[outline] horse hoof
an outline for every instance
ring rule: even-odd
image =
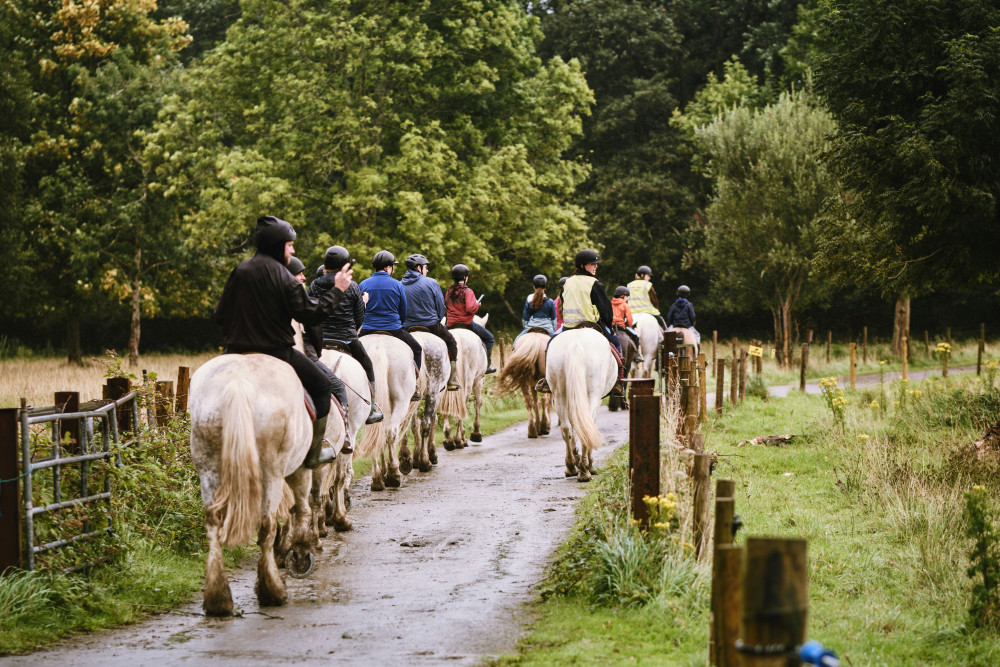
[[[422,462],[418,468],[421,473],[428,473],[432,470],[432,466],[430,462]]]
[[[311,551],[305,551],[304,554],[293,549],[286,554],[286,570],[291,577],[301,579],[310,575],[315,570],[315,559]]]
[[[328,531],[325,522],[319,525],[318,532],[319,537],[324,538],[328,536]],[[317,547],[319,551],[322,551],[322,545],[318,543]]]
[[[386,489],[385,483],[381,481],[381,480],[377,482],[373,479],[370,489],[372,492],[383,491]]]
[[[231,598],[222,600],[210,600],[206,598],[203,604],[203,608],[206,616],[219,617],[228,617],[233,615],[233,603]]]
[[[589,473],[585,474],[586,473],[579,473],[581,474],[577,476],[577,481],[581,483],[585,483],[591,481],[591,476]]]
[[[568,478],[577,476],[577,472],[574,470],[568,469],[564,471],[564,474],[567,479]]]
[[[401,459],[399,467],[401,473],[405,475],[409,475],[413,468],[412,461],[411,459]]]
[[[394,477],[386,477],[385,483],[387,487],[395,488],[399,488],[401,484],[400,478]]]
[[[447,451],[453,451],[456,447],[455,443],[451,441],[445,441],[443,444],[444,449]]]
[[[349,519],[345,518],[341,521],[334,521],[333,526],[337,532],[345,532],[353,530],[353,524]]]
[[[550,432],[551,431],[547,428],[540,430],[539,433],[540,436],[548,435]]]
[[[348,491],[346,490],[345,489],[344,494],[345,509],[348,510],[351,508],[351,497]]]
[[[438,461],[436,454],[436,452],[432,451],[429,454],[429,460],[432,465],[437,465]]]
[[[482,437],[481,433],[476,432],[472,434],[471,433],[470,438],[472,442],[478,443],[482,442]]]
[[[530,439],[535,439],[539,436],[538,435],[537,433],[532,433],[530,430],[527,437]]]

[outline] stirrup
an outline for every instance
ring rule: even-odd
[[[485,372],[485,374],[487,374],[496,373],[497,371],[496,367],[490,364]]]
[[[346,436],[340,451],[345,454],[351,454],[354,452],[354,448],[350,441],[351,440]]]
[[[370,413],[366,419],[365,424],[368,425],[380,422],[384,419],[384,415],[375,402],[373,401],[371,405]]]
[[[447,387],[447,391],[455,391],[460,390],[461,386],[457,381],[453,384],[448,384]]]
[[[547,382],[547,378],[544,377],[538,381],[533,389],[537,392],[544,393],[551,393],[551,390]]]
[[[610,396],[615,396],[624,399],[626,398],[624,387],[620,380],[616,380],[616,381],[610,392]]]

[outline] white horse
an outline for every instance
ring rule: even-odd
[[[193,462],[199,474],[202,499],[206,509],[206,531],[209,545],[203,606],[207,615],[220,616],[232,615],[232,598],[223,560],[222,547],[248,544],[256,531],[260,552],[256,590],[260,605],[282,605],[288,600],[285,585],[276,567],[274,548],[277,526],[276,513],[286,481],[295,496],[290,515],[290,571],[298,575],[311,570],[313,561],[309,498],[312,475],[303,465],[312,437],[311,420],[303,399],[303,387],[291,365],[265,354],[221,355],[204,364],[192,376],[189,392],[190,442]]]
[[[449,451],[466,447],[469,443],[465,436],[464,420],[468,415],[467,404],[470,394],[474,400],[475,415],[472,432],[469,437],[473,442],[482,442],[480,415],[482,404],[482,388],[484,376],[488,366],[485,348],[481,339],[472,330],[460,328],[449,329],[458,343],[457,378],[461,386],[459,390],[446,393],[442,399],[438,410],[443,419],[443,447]],[[451,418],[456,420],[455,436],[451,436]],[[476,321],[484,325],[487,319],[476,317]]]
[[[434,440],[437,421],[438,406],[445,390],[450,372],[450,366],[446,343],[435,334],[423,331],[415,331],[411,334],[423,347],[423,361],[418,382],[418,390],[423,398],[424,410],[423,415],[419,415],[419,409],[413,413],[411,421],[414,443],[414,456],[411,464],[406,432],[404,431],[399,455],[401,472],[408,475],[414,465],[422,472],[430,472],[432,465],[437,463],[437,458]]]
[[[321,356],[321,361],[331,369],[346,385],[348,397],[347,430],[346,436],[352,446],[356,448],[358,433],[365,423],[370,411],[370,403],[373,399],[365,371],[361,364],[349,354],[339,350],[325,349]],[[323,481],[320,489],[322,498],[326,498],[325,524],[332,526],[338,531],[347,531],[352,529],[351,521],[347,517],[347,491],[353,478],[353,458],[351,454],[339,453],[335,463],[324,467]],[[330,422],[335,420],[328,420],[327,437],[337,448],[345,440],[342,435],[339,440],[332,437]]]
[[[683,327],[678,328],[672,327],[668,327],[667,331],[677,335],[681,335],[683,339],[678,345],[691,345],[693,352],[692,358],[696,358],[699,351],[699,347],[694,333],[691,329]]]
[[[503,392],[521,391],[529,417],[528,424],[528,438],[536,438],[540,435],[547,435],[550,431],[551,395],[542,393],[540,398],[534,387],[540,379],[545,376],[546,360],[546,347],[550,339],[549,333],[530,331],[519,338],[518,344],[498,376],[498,388]]]
[[[417,377],[414,367],[412,350],[405,343],[389,335],[373,334],[360,338],[372,362],[375,376],[375,400],[386,417],[380,422],[369,425],[364,430],[361,443],[356,450],[357,457],[370,457],[372,461],[372,491],[383,491],[387,486],[399,488],[401,481],[397,445],[419,403],[410,401],[417,387]]]
[[[602,398],[610,392],[618,377],[618,366],[607,339],[595,329],[583,328],[563,332],[555,337],[549,346],[546,363],[546,377],[556,404],[562,435],[566,445],[566,477],[576,475],[580,482],[590,481],[593,470],[593,451],[600,443],[602,438],[595,421]]]
[[[637,367],[641,377],[648,378],[653,377],[659,348],[664,338],[663,332],[658,322],[654,316],[648,313],[640,313],[633,316],[634,328],[639,336],[640,348],[644,361]]]

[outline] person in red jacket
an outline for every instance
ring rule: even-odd
[[[633,327],[633,319],[631,310],[628,304],[629,292],[628,288],[624,286],[618,286],[615,290],[612,300],[613,318],[613,325],[616,331],[624,332],[635,343],[636,353],[635,360],[639,362],[643,361],[639,342],[639,338]]]
[[[457,327],[470,329],[480,337],[486,349],[488,365],[486,373],[495,373],[496,369],[491,362],[491,355],[494,342],[494,337],[486,328],[474,321],[474,315],[479,310],[480,304],[473,291],[467,287],[470,271],[466,265],[458,264],[453,267],[451,272],[454,283],[447,291],[444,298],[446,313],[446,323],[449,328]]]

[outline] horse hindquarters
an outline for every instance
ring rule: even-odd
[[[601,436],[594,419],[593,397],[590,396],[587,374],[587,370],[582,363],[567,362],[569,358],[582,359],[586,358],[581,349],[577,354],[564,356],[563,361],[561,392],[554,392],[559,398],[562,409],[568,420],[568,424],[561,426],[564,439],[567,445],[567,475],[572,474],[571,459],[579,481],[584,482],[591,480],[591,470],[594,449],[600,444]],[[579,451],[574,445],[579,442]]]

